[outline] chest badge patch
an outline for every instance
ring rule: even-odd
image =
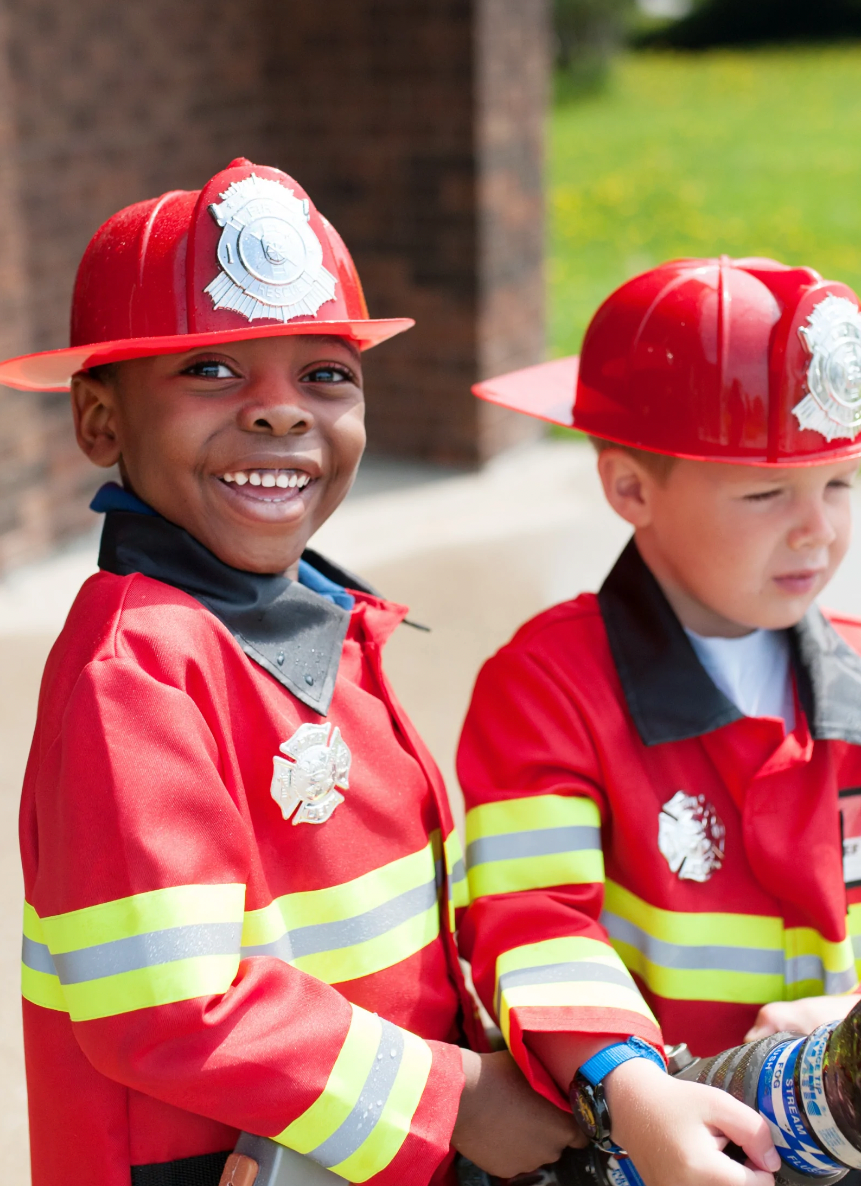
[[[671,870],[681,879],[705,882],[721,867],[725,851],[725,827],[704,795],[695,796],[679,791],[663,805],[659,814],[659,826],[658,845]]]
[[[351,760],[350,750],[342,739],[339,728],[326,724],[304,723],[298,728],[289,740],[280,745],[280,750],[286,757],[274,756],[270,793],[282,811],[283,819],[287,820],[293,816],[292,825],[303,823],[320,824],[327,821],[344,798],[340,791],[348,790],[348,776]]]

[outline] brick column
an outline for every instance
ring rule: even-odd
[[[470,384],[497,371],[541,360],[544,349],[543,276],[543,140],[548,72],[548,1],[532,0],[328,0],[324,27],[320,0],[274,1],[268,78],[273,118],[269,138],[277,164],[303,179],[322,211],[337,225],[355,256],[373,316],[411,315],[418,327],[366,357],[370,446],[378,451],[468,465],[482,461],[512,442],[538,433],[532,421],[474,401]]]

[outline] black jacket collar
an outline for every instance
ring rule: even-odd
[[[137,572],[182,590],[203,604],[230,630],[245,653],[311,709],[323,716],[329,711],[350,613],[285,576],[251,573],[226,565],[182,528],[157,515],[111,510],[106,515],[98,558],[99,568],[122,576]],[[322,574],[342,585],[365,592],[374,592],[358,578],[307,549],[303,557]]]
[[[741,718],[741,712],[716,686],[703,667],[670,604],[631,540],[604,582],[598,599],[612,654],[630,712],[643,743],[649,746],[696,737]],[[860,745],[860,658],[835,632],[815,605],[789,633],[798,691],[814,740],[835,739]]]

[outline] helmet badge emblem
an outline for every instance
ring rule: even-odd
[[[248,319],[265,318],[286,322],[303,315],[314,316],[322,304],[334,298],[336,280],[323,266],[322,246],[309,224],[309,202],[296,197],[290,188],[253,174],[233,184],[219,196],[224,200],[210,205],[209,210],[216,223],[223,228],[217,248],[217,257],[221,271],[204,290],[212,297],[215,308],[236,311]]]
[[[659,827],[658,846],[673,872],[681,879],[705,882],[721,867],[725,852],[725,827],[717,815],[713,805],[702,795],[695,796],[679,791],[663,805],[659,814]]]
[[[333,728],[329,723],[321,724],[306,723],[299,726],[290,739],[279,746],[280,750],[289,760],[274,755],[270,794],[282,811],[283,819],[288,820],[293,815],[292,825],[303,823],[320,824],[327,821],[344,798],[339,790],[347,790],[351,755],[337,727]]]
[[[806,382],[807,394],[792,410],[801,428],[816,430],[828,441],[840,438],[854,439],[861,430],[861,314],[851,300],[829,294],[814,307],[799,335],[810,356]]]

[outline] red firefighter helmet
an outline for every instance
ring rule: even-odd
[[[413,326],[411,318],[370,320],[357,273],[345,244],[294,179],[283,172],[237,158],[198,191],[176,191],[124,208],[108,220],[93,236],[79,265],[73,297],[69,348],[22,356],[0,363],[0,383],[24,389],[51,390],[66,388],[73,372],[100,364],[145,356],[180,352],[231,340],[302,334],[324,334],[350,337],[363,350]]]
[[[685,458],[762,465],[815,464],[859,455],[861,422],[860,301],[848,286],[823,279],[814,270],[760,258],[730,258],[673,260],[632,279],[612,293],[595,314],[586,332],[581,357],[559,359],[482,382],[472,389],[481,398],[621,444]]]

